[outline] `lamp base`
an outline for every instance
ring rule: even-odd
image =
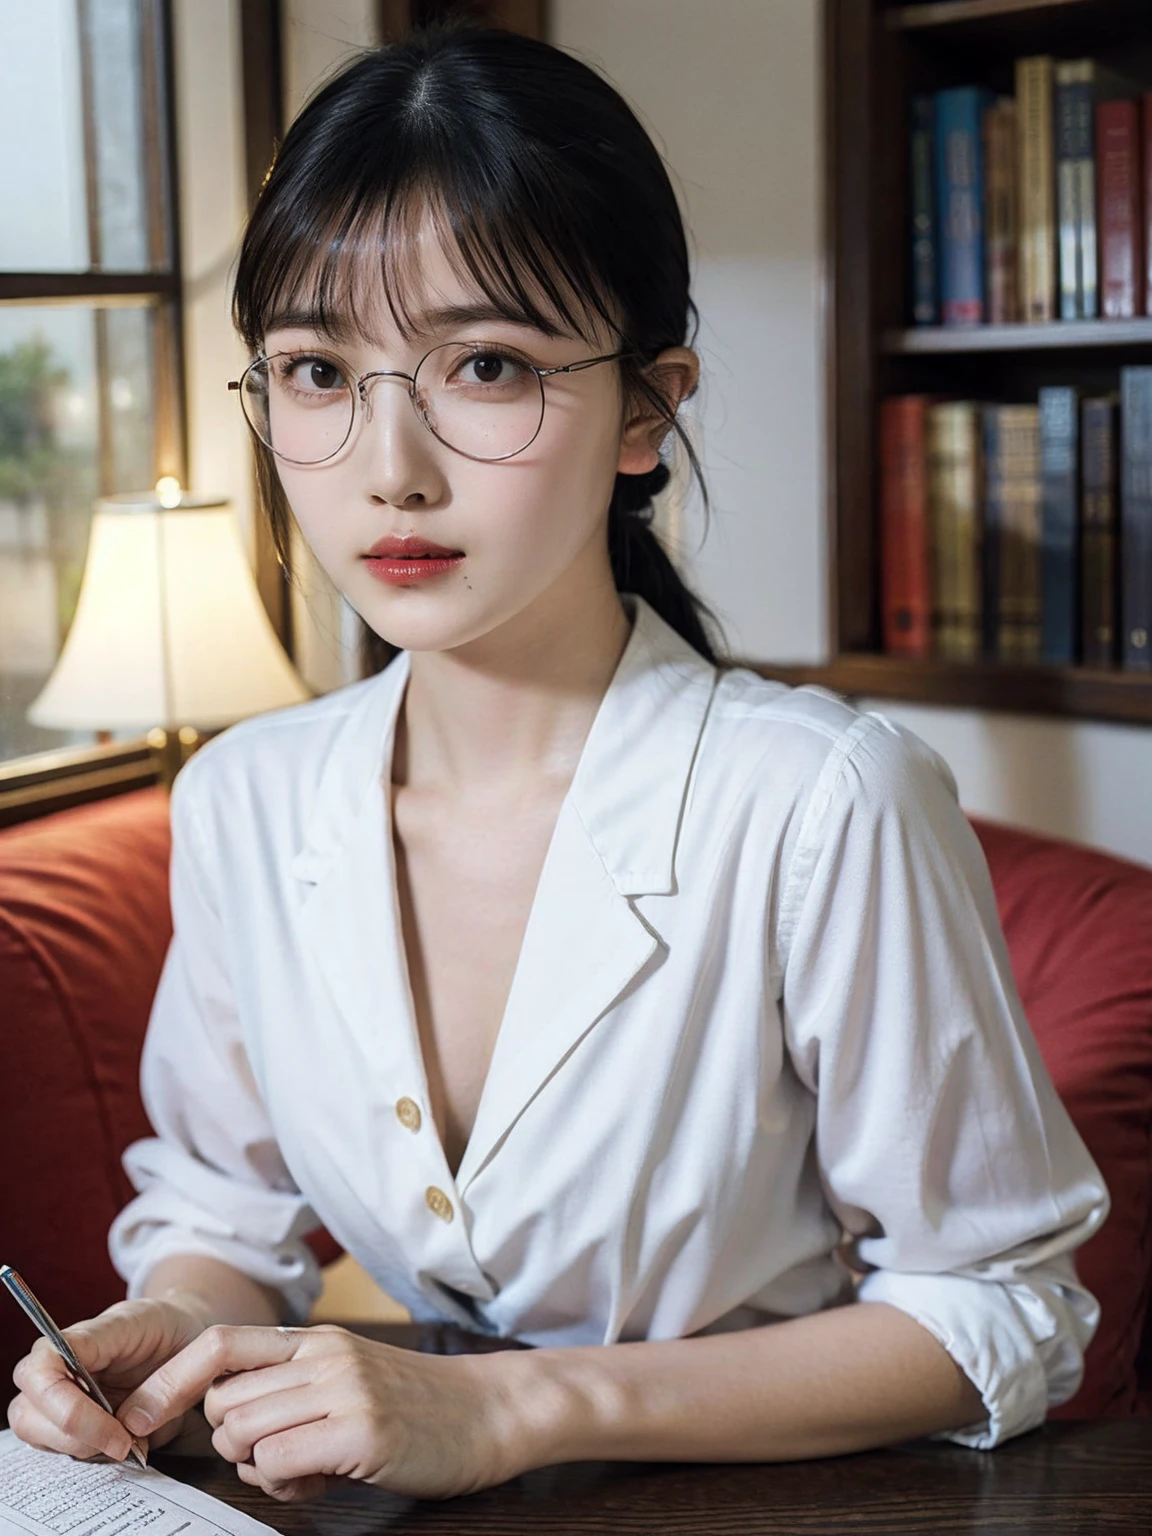
[[[181,727],[178,731],[156,728],[148,733],[147,739],[157,765],[159,782],[170,792],[176,776],[200,741],[200,734],[193,727]]]

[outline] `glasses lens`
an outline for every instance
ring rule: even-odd
[[[430,430],[445,444],[472,458],[492,460],[510,456],[527,447],[538,433],[543,417],[544,397],[542,382],[536,373],[513,354],[493,345],[453,342],[434,348],[420,364],[415,381],[416,406]]]
[[[246,372],[240,394],[244,414],[258,438],[278,456],[286,461],[305,464],[322,462],[337,453],[350,435],[354,414],[354,397],[343,366],[333,359],[310,353],[279,353],[253,364]]]

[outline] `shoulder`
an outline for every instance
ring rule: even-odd
[[[246,800],[256,800],[264,807],[289,797],[298,802],[309,801],[344,733],[370,717],[391,685],[386,671],[299,704],[251,717],[230,727],[204,744],[180,771],[173,788],[173,812],[205,813],[215,802],[225,803],[235,814]]]
[[[815,818],[829,810],[834,800],[846,799],[880,808],[917,795],[924,783],[934,784],[955,801],[956,782],[946,761],[914,732],[880,712],[860,710],[843,697],[819,686],[792,687],[765,679],[746,667],[719,673],[708,728],[708,756],[715,762],[738,762],[753,792],[785,801]]]

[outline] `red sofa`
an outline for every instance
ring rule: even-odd
[[[0,1193],[0,1260],[23,1270],[51,1312],[65,1324],[90,1315],[123,1294],[105,1245],[111,1219],[133,1193],[118,1160],[126,1144],[150,1132],[137,1089],[138,1061],[151,1001],[171,932],[167,890],[169,827],[166,795],[157,789],[135,792],[0,832],[0,1025],[3,1047],[0,1099],[6,1166]],[[1078,1271],[1102,1304],[1102,1321],[1087,1355],[1084,1383],[1074,1399],[1052,1412],[1052,1418],[1121,1417],[1152,1413],[1152,1335],[1148,1322],[1152,1267],[1152,870],[1077,845],[974,819],[988,861],[1022,999],[1054,1083],[1110,1187],[1114,1208],[1102,1229],[1078,1253]],[[12,1305],[0,1313],[0,1401],[11,1397],[10,1371],[33,1335]],[[313,1242],[324,1262],[340,1253],[325,1233]]]

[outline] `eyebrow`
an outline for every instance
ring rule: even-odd
[[[431,336],[462,325],[480,322],[502,323],[544,334],[553,339],[567,338],[570,334],[562,327],[549,322],[541,326],[507,312],[496,305],[487,302],[443,306],[414,317],[417,336]],[[344,317],[329,315],[324,317],[319,311],[303,309],[274,312],[265,328],[267,332],[283,329],[304,329],[327,336],[336,341],[345,342],[360,334],[360,328]]]

